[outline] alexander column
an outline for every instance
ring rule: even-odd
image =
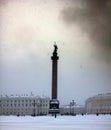
[[[57,48],[58,50],[56,43],[54,46],[53,56],[51,56],[52,62],[52,99],[57,99],[57,72],[58,66],[58,62],[57,62],[59,58],[57,55]]]
[[[49,109],[49,113],[51,114],[55,114],[55,118],[56,116],[56,114],[59,113],[59,100],[57,100],[57,72],[58,68],[57,64],[58,66],[57,62],[59,58],[57,54],[57,48],[58,50],[56,43],[54,46],[53,56],[51,56],[52,64],[52,99],[50,100]]]

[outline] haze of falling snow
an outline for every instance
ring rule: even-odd
[[[110,0],[63,0],[65,1],[59,0],[50,1],[46,0],[15,0],[0,0],[0,63],[0,94],[15,94],[13,95],[19,94],[19,95],[28,93],[29,95],[31,91],[36,95],[44,95],[50,97],[51,95],[51,57],[53,50],[53,45],[55,41],[57,42],[59,59],[58,64],[58,97],[62,104],[69,103],[73,99],[80,104],[84,104],[85,99],[91,96],[96,95],[99,93],[104,93],[111,92],[111,41],[110,37],[111,29],[110,25],[111,21],[111,17],[110,8],[111,4]]]

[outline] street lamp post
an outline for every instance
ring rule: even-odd
[[[35,116],[35,101],[34,99],[33,106],[33,116]]]
[[[70,116],[71,114],[71,107],[72,103],[70,101]]]
[[[74,100],[72,100],[73,110],[73,116],[74,114]]]
[[[36,111],[35,110],[37,103],[35,103],[35,99],[34,98],[33,107],[33,115],[31,116],[36,116]]]
[[[38,110],[37,114],[39,115],[39,111],[40,103],[39,100],[37,104]]]

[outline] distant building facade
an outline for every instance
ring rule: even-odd
[[[11,97],[5,96],[7,97],[1,97],[0,100],[0,115],[19,115],[17,116],[22,115],[35,115],[33,116],[38,115],[47,115],[49,110],[49,98],[32,97]]]
[[[95,96],[88,98],[85,102],[86,113],[89,114],[111,114],[111,93],[106,93],[108,94],[99,94]]]
[[[60,109],[60,114],[63,115],[71,115],[76,114],[74,115],[81,114],[85,114],[86,112],[85,111],[85,107],[83,106],[77,105],[73,106],[68,105],[64,106],[61,106]]]

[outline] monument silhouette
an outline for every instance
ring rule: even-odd
[[[58,72],[58,60],[59,58],[57,54],[57,50],[58,48],[56,44],[54,44],[54,47],[53,56],[51,56],[52,64],[52,95],[49,106],[49,113],[54,114],[55,114],[55,116],[56,118],[56,114],[59,113],[59,100],[57,100],[57,86],[58,74],[57,76]]]
[[[52,99],[57,99],[57,79],[58,65],[58,61],[59,57],[57,55],[57,48],[58,50],[56,43],[54,46],[54,50],[52,58],[51,56],[52,62]]]

